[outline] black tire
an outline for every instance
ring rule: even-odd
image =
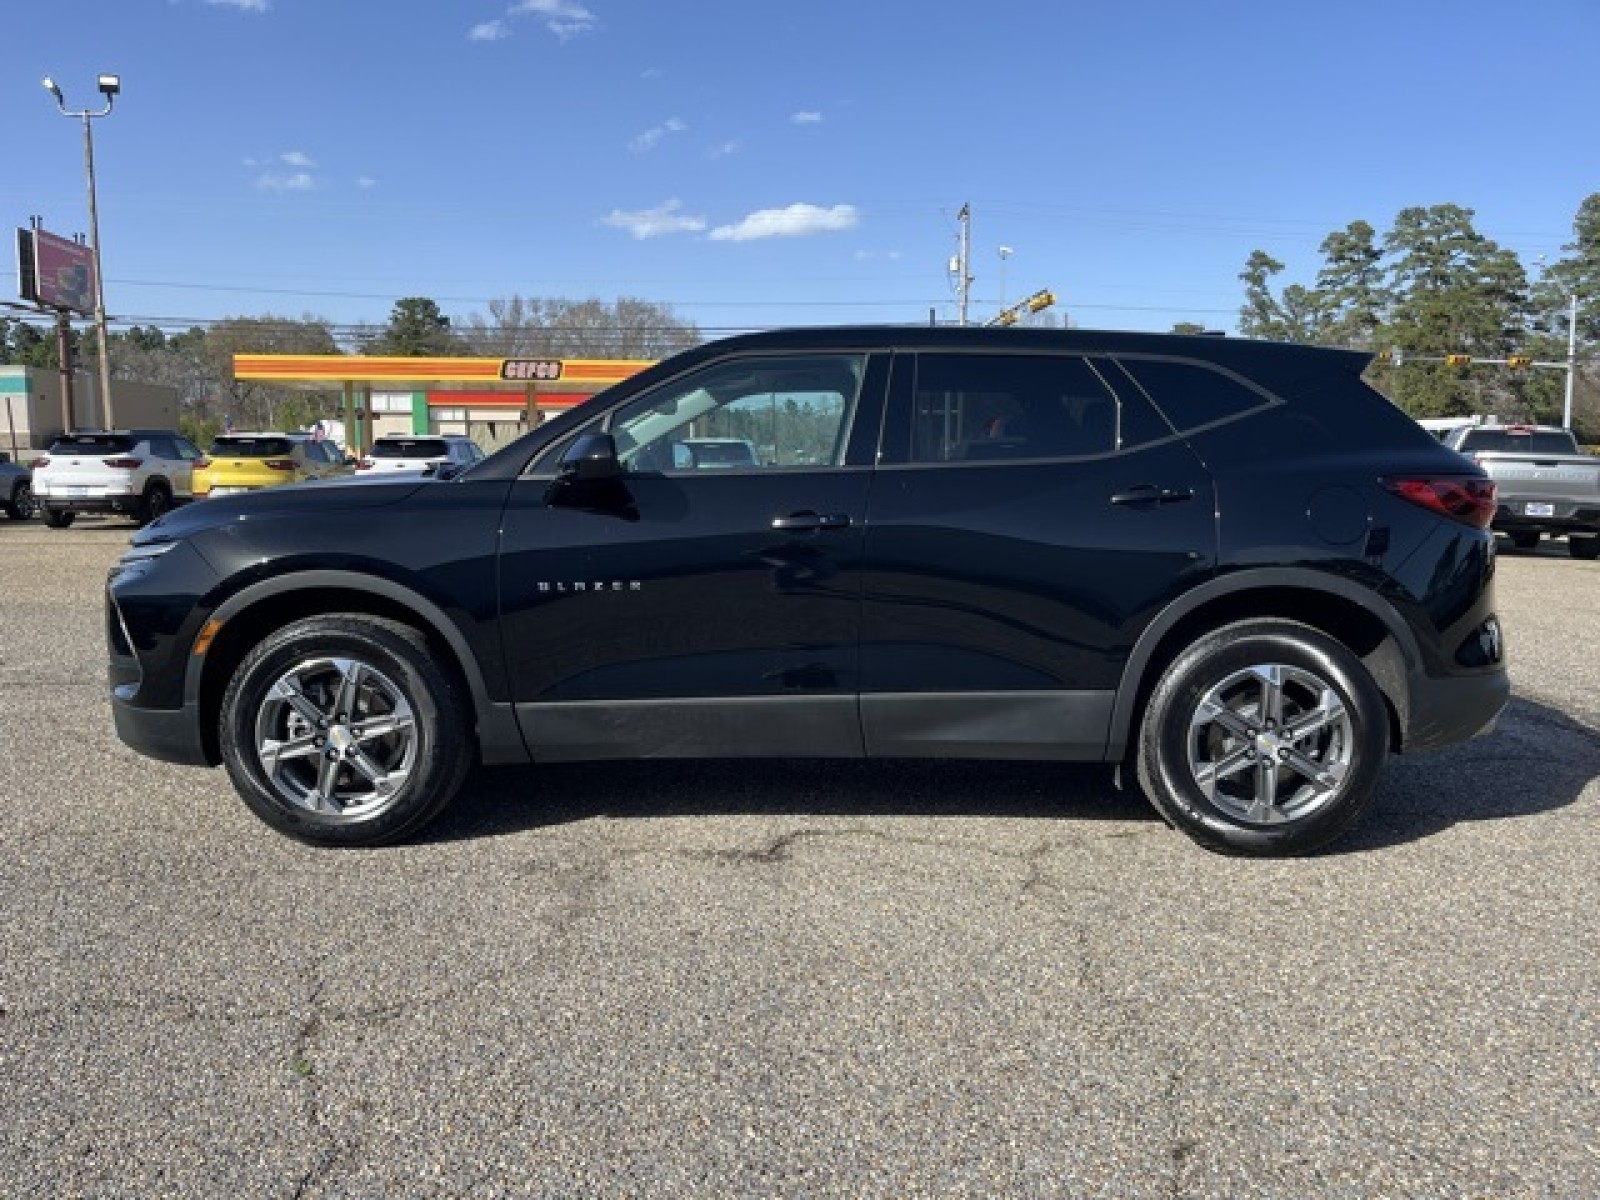
[[[227,686],[219,718],[221,752],[231,780],[250,809],[271,827],[307,843],[330,846],[376,845],[404,839],[436,816],[455,795],[475,757],[468,702],[459,683],[436,663],[424,636],[404,624],[363,614],[310,617],[274,632],[248,654]],[[377,775],[400,778],[388,791],[373,780]],[[346,674],[335,662],[352,664]]]
[[[43,513],[45,521],[50,528],[61,529],[69,527],[75,519],[77,513],[70,511],[44,508]]]
[[[166,484],[154,483],[146,489],[136,514],[136,519],[141,526],[150,524],[172,508],[172,495]]]
[[[1574,559],[1590,561],[1600,558],[1600,536],[1568,536],[1568,543],[1569,555]]]
[[[1166,821],[1212,852],[1250,856],[1288,856],[1316,851],[1349,830],[1370,807],[1387,754],[1390,728],[1385,700],[1364,665],[1346,647],[1314,629],[1285,620],[1254,620],[1223,627],[1199,639],[1169,666],[1151,696],[1141,726],[1137,770],[1144,792]]]
[[[1517,531],[1508,534],[1513,545],[1520,550],[1533,550],[1537,548],[1542,537],[1538,531]]]
[[[21,521],[31,520],[38,515],[39,506],[29,483],[21,482],[14,488],[10,501],[4,506],[10,519]]]

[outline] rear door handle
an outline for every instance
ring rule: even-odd
[[[1109,502],[1118,505],[1159,505],[1191,500],[1194,495],[1193,488],[1165,488],[1150,484],[1135,486],[1113,494]]]
[[[807,511],[774,518],[770,526],[775,530],[791,532],[810,532],[848,528],[852,522],[848,514],[823,514]]]

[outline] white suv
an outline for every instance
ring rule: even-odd
[[[79,513],[122,513],[134,517],[141,525],[152,521],[174,505],[192,499],[192,465],[202,454],[192,442],[172,430],[134,430],[126,431],[77,431],[56,437],[45,456],[32,463],[34,494],[49,527],[67,528]]]
[[[357,470],[382,472],[413,471],[450,465],[462,468],[471,465],[486,456],[471,438],[461,435],[383,435],[376,439],[371,449],[358,463]]]

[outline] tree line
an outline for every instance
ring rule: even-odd
[[[1574,219],[1574,240],[1532,280],[1517,256],[1474,228],[1474,210],[1450,204],[1402,209],[1384,234],[1361,219],[1327,236],[1320,245],[1322,264],[1312,285],[1272,286],[1284,264],[1264,250],[1254,250],[1239,277],[1246,287],[1238,327],[1242,336],[1350,347],[1381,353],[1369,372],[1373,382],[1416,417],[1494,414],[1506,419],[1558,423],[1564,404],[1565,372],[1487,364],[1458,367],[1422,360],[1457,355],[1504,360],[1519,355],[1550,363],[1566,361],[1570,297],[1577,299],[1577,371],[1573,424],[1592,441],[1600,440],[1600,365],[1594,361],[1600,322],[1600,192],[1584,199]]]

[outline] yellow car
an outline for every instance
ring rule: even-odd
[[[351,472],[335,444],[325,440],[316,440],[308,433],[233,433],[217,435],[206,455],[194,464],[192,489],[196,500],[257,490],[263,488]]]

